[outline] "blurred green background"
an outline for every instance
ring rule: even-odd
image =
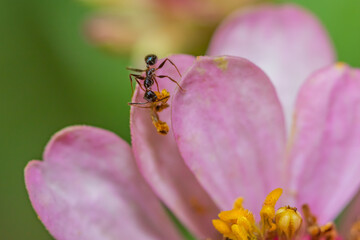
[[[0,154],[1,158],[0,177],[0,240],[27,239],[52,239],[38,219],[31,206],[24,186],[23,168],[30,159],[40,159],[44,146],[52,134],[65,126],[77,124],[87,124],[109,129],[128,141],[130,140],[128,119],[129,111],[127,104],[131,93],[125,66],[130,65],[128,58],[108,54],[92,46],[83,37],[82,26],[84,19],[89,16],[92,10],[88,7],[74,0],[51,1],[47,0],[30,1],[26,0],[0,0],[0,115]],[[360,67],[360,0],[299,0],[294,1],[313,11],[325,24],[333,40],[338,53],[339,60],[347,62],[353,66]]]

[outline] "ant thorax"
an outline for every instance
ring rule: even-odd
[[[146,76],[152,76],[155,71],[155,68],[151,68],[146,71]]]

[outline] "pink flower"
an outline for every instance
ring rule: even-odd
[[[81,126],[69,127],[54,135],[46,147],[43,161],[31,161],[25,169],[25,179],[31,202],[41,220],[53,236],[58,240],[102,239],[182,239],[161,205],[160,201],[166,205],[192,233],[200,239],[220,239],[211,222],[221,210],[231,210],[234,201],[240,196],[244,198],[244,206],[257,215],[260,211],[262,202],[271,190],[281,187],[285,192],[280,205],[289,204],[294,207],[308,204],[321,225],[333,220],[357,193],[360,182],[360,70],[339,63],[334,64],[334,53],[325,31],[312,15],[293,5],[269,6],[234,14],[219,28],[210,45],[208,55],[234,55],[221,57],[194,57],[186,55],[174,55],[170,57],[176,64],[183,76],[181,83],[186,92],[177,91],[173,82],[159,79],[160,87],[170,90],[172,110],[161,113],[162,120],[172,124],[172,129],[167,136],[158,135],[152,125],[148,111],[138,108],[131,108],[131,121],[132,147],[110,132],[93,127]],[[359,200],[358,196],[342,227],[346,233],[354,221],[359,220]],[[157,73],[177,77],[175,69],[170,65],[166,66]],[[137,90],[133,102],[142,101],[142,92]]]

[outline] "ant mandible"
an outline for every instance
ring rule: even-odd
[[[131,84],[132,92],[134,92],[133,85],[133,77],[139,85],[141,89],[145,92],[144,99],[150,102],[152,102],[156,100],[157,99],[153,99],[154,95],[156,98],[156,94],[150,89],[153,84],[156,83],[157,89],[159,91],[158,81],[157,83],[156,77],[161,78],[167,78],[178,85],[178,87],[182,90],[184,90],[178,83],[177,81],[170,77],[166,75],[156,75],[155,72],[163,67],[167,61],[173,65],[177,71],[181,78],[181,74],[175,64],[168,58],[167,58],[156,68],[154,68],[154,66],[157,62],[158,59],[156,55],[152,54],[148,54],[150,55],[145,56],[146,70],[131,68],[126,68],[129,70],[136,72],[146,72],[145,76],[143,76],[139,74],[129,74],[129,76]],[[142,86],[140,80],[144,81]]]

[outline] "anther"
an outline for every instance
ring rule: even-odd
[[[283,239],[293,239],[294,236],[299,232],[302,222],[302,217],[300,213],[298,212],[296,208],[293,208],[288,206],[286,207],[282,207],[276,211],[275,218],[277,232],[280,238]]]
[[[240,197],[236,199],[233,206],[234,209],[239,209],[243,208],[243,204],[242,206],[243,202],[244,199],[242,197]]]
[[[261,226],[262,234],[265,236],[276,230],[275,217],[275,205],[282,193],[282,188],[278,188],[269,193],[265,200],[262,208],[260,212],[261,220]]]
[[[213,220],[212,221],[213,225],[218,232],[219,232],[225,236],[229,236],[231,233],[231,229],[228,223],[226,223],[226,222],[219,219],[215,219]]]
[[[256,226],[255,219],[254,215],[248,210],[242,207],[242,198],[238,198],[235,202],[232,210],[223,211],[218,214],[219,219],[212,220],[212,222],[217,231],[223,235],[225,239],[237,240],[241,240],[256,239],[255,234],[259,232]]]
[[[169,131],[169,127],[166,122],[164,122],[153,116],[152,117],[152,122],[156,129],[158,133],[163,134],[161,135],[166,135]]]

